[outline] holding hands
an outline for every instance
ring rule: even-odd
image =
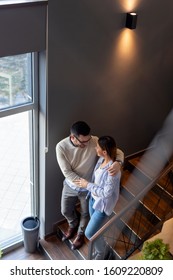
[[[88,181],[82,178],[78,178],[80,179],[77,179],[73,181],[78,187],[82,188],[86,188],[88,183]]]

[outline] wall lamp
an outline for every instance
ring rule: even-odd
[[[136,28],[137,20],[137,14],[133,12],[129,13],[127,13],[126,20],[126,27],[130,29],[135,29]]]

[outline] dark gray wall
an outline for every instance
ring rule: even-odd
[[[49,59],[48,66],[49,150],[46,156],[46,220],[45,234],[51,232],[53,223],[61,219],[60,208],[60,200],[63,178],[57,164],[55,154],[55,146],[58,141],[68,135],[71,123],[77,120],[85,120],[91,125],[93,134],[101,135],[110,134],[114,136],[119,147],[123,149],[126,155],[147,147],[155,134],[160,128],[165,118],[171,109],[173,102],[172,96],[173,38],[172,34],[173,22],[172,12],[173,8],[172,0],[133,1],[137,4],[133,9],[138,12],[137,28],[133,30],[124,29],[126,14],[129,10],[128,1],[118,0],[65,0],[61,1],[49,0],[48,7],[49,28],[48,37],[48,51]]]

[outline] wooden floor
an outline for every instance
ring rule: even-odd
[[[45,240],[40,240],[40,248],[35,252],[31,254],[32,253],[27,253],[24,248],[24,246],[22,246],[6,254],[3,254],[1,260],[52,260],[77,260],[77,257],[72,253],[74,252],[70,250],[65,243],[60,240],[56,235],[52,235],[52,236],[48,238]],[[43,250],[42,248],[44,248],[44,252]]]
[[[20,247],[6,254],[2,255],[1,261],[2,260],[46,260],[48,259],[43,253],[41,250],[37,250],[36,252],[31,254],[32,253],[29,253],[25,252],[25,250],[23,246],[21,247]]]

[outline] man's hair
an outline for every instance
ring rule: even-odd
[[[90,128],[86,122],[82,121],[78,121],[76,122],[72,125],[70,130],[71,134],[75,134],[73,135],[77,136],[81,135],[86,136],[90,134]]]

